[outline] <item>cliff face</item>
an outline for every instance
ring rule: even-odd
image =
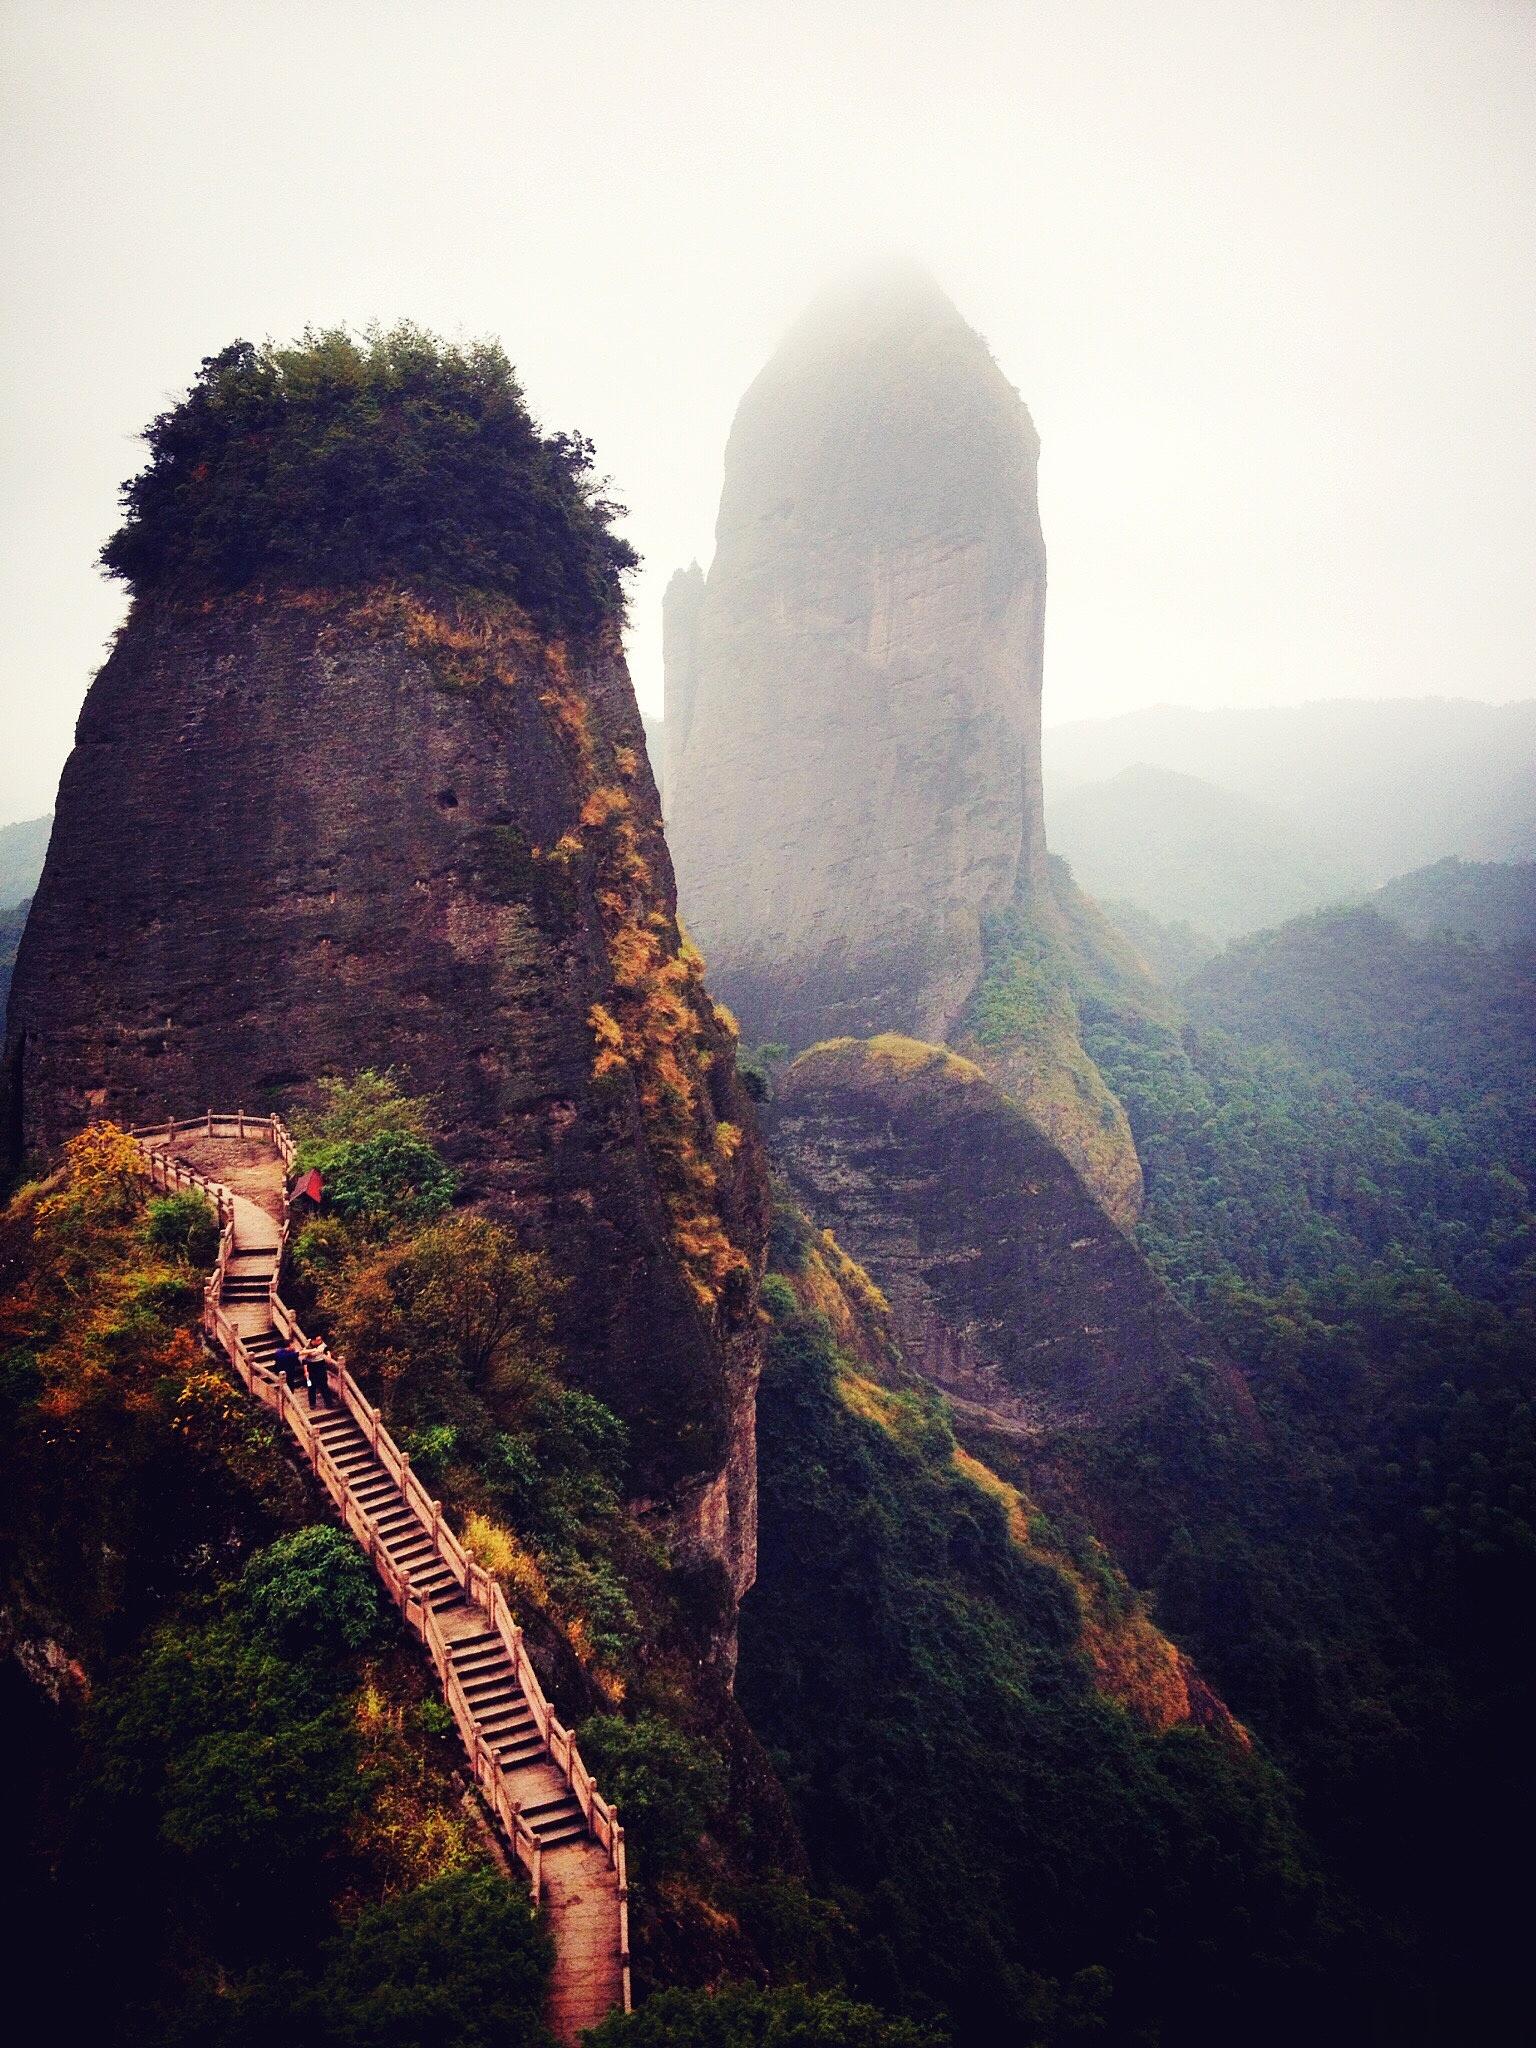
[[[549,1253],[564,1276],[559,1335],[573,1369],[630,1424],[636,1488],[690,1559],[722,1565],[737,1595],[752,1581],[755,1539],[755,1283],[765,1228],[764,1166],[727,1035],[678,936],[672,875],[633,694],[614,631],[565,642],[538,635],[512,606],[446,610],[389,591],[364,600],[236,597],[185,608],[143,599],[89,695],[64,777],[49,858],[16,963],[5,1052],[12,1157],[44,1153],[85,1122],[295,1104],[323,1074],[386,1067],[433,1100],[444,1145],[467,1188]]]
[[[711,981],[753,1037],[802,1045],[829,1035],[891,1029],[941,1039],[959,1015],[982,967],[982,918],[1033,891],[1044,874],[1038,737],[1046,563],[1036,501],[1037,439],[1026,409],[981,342],[933,284],[905,275],[820,302],[793,331],[742,401],[727,448],[715,559],[701,588],[693,573],[673,580],[667,615],[668,820],[687,919],[710,963]]]
[[[787,1071],[775,1103],[774,1152],[797,1199],[866,1268],[890,1302],[893,1333],[907,1362],[967,1410],[1029,1439],[1105,1425],[1155,1403],[1200,1349],[1199,1334],[1053,1144],[970,1062],[936,1047],[888,1037],[830,1042],[804,1055]],[[1234,1399],[1245,1397],[1233,1374]]]

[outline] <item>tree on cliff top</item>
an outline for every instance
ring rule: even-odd
[[[134,591],[231,591],[259,585],[316,588],[395,581],[432,591],[509,596],[547,628],[591,629],[622,609],[621,576],[639,558],[611,526],[623,509],[604,497],[590,442],[578,434],[542,435],[501,346],[487,340],[457,347],[403,323],[355,337],[343,329],[310,330],[291,348],[236,342],[204,362],[190,392],[144,431],[150,462],[121,489],[126,521],[101,550],[102,565]]]

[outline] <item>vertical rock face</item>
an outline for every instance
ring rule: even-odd
[[[1215,1380],[1237,1413],[1246,1413],[1246,1391],[1222,1360],[1202,1355],[1202,1339],[1126,1235],[1109,1219],[1060,1149],[972,1063],[942,1048],[884,1036],[829,1041],[800,1056],[781,1078],[772,1111],[775,1160],[793,1196],[873,1277],[890,1303],[893,1333],[906,1361],[960,1405],[1030,1441],[1100,1427],[1150,1407],[1192,1368]]]
[[[723,1566],[737,1595],[752,1581],[755,1536],[755,1286],[765,1228],[765,1171],[729,1041],[677,932],[672,875],[632,688],[612,629],[564,642],[539,635],[514,608],[442,609],[388,591],[368,599],[230,598],[193,607],[142,601],[88,698],[61,789],[56,829],[15,970],[5,1055],[11,1155],[43,1154],[84,1122],[291,1104],[323,1074],[389,1067],[425,1095],[468,1189],[546,1249],[567,1278],[559,1331],[572,1367],[629,1422],[636,1487],[690,1558]]]
[[[694,571],[674,579],[666,612],[668,822],[686,917],[709,961],[712,985],[740,1014],[750,1036],[802,1044],[830,1035],[895,1030],[942,1040],[960,1014],[982,968],[982,917],[1038,890],[1045,874],[1038,735],[1046,565],[1035,491],[1039,444],[1027,411],[980,339],[927,278],[900,273],[821,300],[791,333],[742,401],[728,444],[714,563],[701,586]]]

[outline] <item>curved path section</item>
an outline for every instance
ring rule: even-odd
[[[630,2007],[625,1840],[614,1809],[599,1796],[573,1742],[548,1705],[499,1585],[466,1552],[345,1367],[333,1367],[333,1406],[310,1412],[305,1394],[288,1389],[271,1367],[280,1339],[303,1336],[278,1290],[293,1142],[278,1119],[240,1114],[157,1126],[135,1132],[150,1180],[158,1187],[196,1189],[216,1209],[221,1225],[220,1251],[204,1304],[204,1328],[253,1395],[283,1418],[346,1525],[366,1551],[386,1589],[429,1652],[474,1774],[510,1848],[525,1868],[556,1945],[548,2020],[557,2041],[573,2044],[615,2006]]]

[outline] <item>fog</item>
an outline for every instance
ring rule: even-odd
[[[1264,705],[1327,696],[1523,697],[1536,691],[1536,8],[1520,0],[1048,0],[719,5],[228,0],[136,5],[10,1],[3,11],[4,385],[0,823],[48,808],[82,695],[123,607],[93,565],[142,426],[231,338],[289,337],[307,324],[409,317],[451,334],[501,336],[544,423],[592,434],[646,562],[633,587],[631,661],[645,708],[660,710],[660,592],[673,568],[709,554],[724,442],[737,399],[803,301],[845,263],[896,250],[928,264],[1026,397],[1043,438],[1042,502],[1051,560],[1045,716],[1052,723],[1163,702]]]

